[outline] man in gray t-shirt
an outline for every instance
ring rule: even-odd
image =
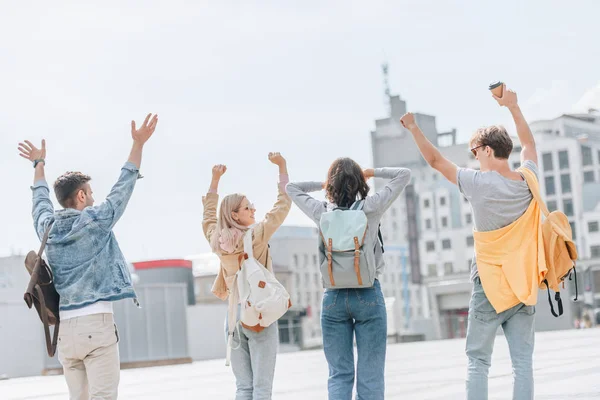
[[[465,168],[459,168],[457,174],[457,183],[460,191],[467,199],[472,207],[473,221],[475,230],[482,232],[500,229],[511,224],[524,214],[533,198],[526,181],[510,179],[493,170],[484,172]],[[538,176],[538,168],[534,161],[527,160],[521,165]],[[476,259],[474,254],[471,270],[471,281],[478,277]]]
[[[478,129],[470,140],[469,148],[480,164],[480,170],[460,168],[443,156],[419,129],[412,114],[408,113],[401,118],[402,125],[411,132],[424,158],[429,165],[441,173],[451,182],[458,185],[460,191],[470,202],[473,212],[475,230],[480,231],[493,231],[511,224],[524,214],[533,199],[524,178],[519,172],[511,170],[508,160],[513,148],[513,143],[505,129],[500,126],[490,126]],[[514,381],[513,390],[513,400],[533,399],[534,388],[532,366],[532,358],[534,346],[534,306],[517,305],[498,314],[489,301],[482,287],[474,257],[471,274],[473,289],[469,306],[466,351],[468,358],[468,369],[466,389],[467,400],[488,400],[488,374],[497,330],[501,326],[508,342],[513,368]],[[521,165],[538,175],[536,144],[530,129],[518,105],[516,93],[503,87],[502,97],[493,96],[500,105],[508,108],[513,117],[522,148],[521,155]]]

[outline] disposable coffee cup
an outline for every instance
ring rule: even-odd
[[[489,89],[494,95],[498,97],[502,97],[503,93],[503,82],[499,81],[495,82],[494,82],[489,85]]]

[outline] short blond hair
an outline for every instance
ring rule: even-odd
[[[480,146],[487,146],[492,149],[496,158],[503,159],[508,159],[513,149],[513,143],[505,128],[500,125],[492,125],[485,127],[479,128],[472,136],[469,143],[471,149]]]

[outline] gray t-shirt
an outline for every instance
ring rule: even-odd
[[[504,177],[495,171],[482,172],[477,170],[462,168],[458,168],[457,179],[459,190],[468,200],[472,209],[474,229],[481,232],[496,230],[508,226],[524,214],[529,206],[532,199],[532,195],[525,181],[512,180]],[[528,160],[523,163],[522,167],[529,169],[538,177],[538,166],[532,161]],[[471,270],[471,281],[478,276],[476,261],[474,254]]]

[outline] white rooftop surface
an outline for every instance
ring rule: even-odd
[[[398,344],[388,345],[386,372],[386,399],[445,399],[464,399],[464,384],[467,360],[464,351],[465,343],[464,339]],[[600,329],[589,329],[541,333],[537,334],[534,364],[536,400],[600,399]],[[224,366],[224,360],[215,360],[183,365],[125,370],[121,373],[120,399],[172,400],[181,399],[233,399],[235,390],[234,379],[231,370]],[[327,399],[327,365],[321,350],[281,354],[278,356],[273,395],[274,400]],[[66,384],[62,376],[49,376],[13,379],[0,382],[0,399],[40,400],[68,399]],[[512,379],[509,354],[505,339],[498,336],[489,379],[490,399],[511,399]]]

